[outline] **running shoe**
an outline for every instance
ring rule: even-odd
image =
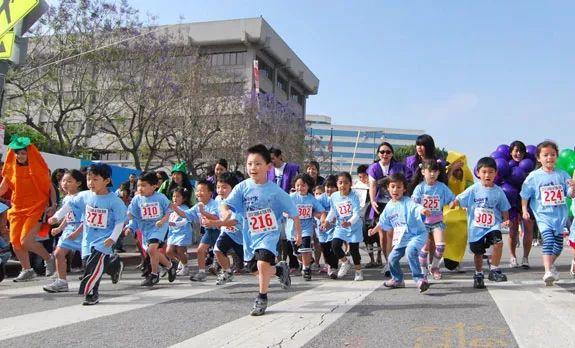
[[[499,282],[503,282],[507,281],[507,277],[504,273],[503,275],[502,271],[499,269],[495,270],[490,270],[488,277],[488,278],[490,281]]]
[[[439,267],[432,267],[431,270],[431,274],[435,280],[439,280],[442,279],[442,275],[440,271]]]
[[[278,276],[280,284],[283,289],[289,289],[291,286],[291,281],[290,272],[288,264],[284,261],[281,261],[277,264],[276,269],[280,268],[279,269],[278,272]]]
[[[252,316],[260,316],[264,314],[267,308],[268,301],[267,299],[263,299],[258,296],[255,300],[254,303],[252,310],[250,314]]]
[[[428,290],[430,286],[429,281],[428,283],[427,279],[423,279],[418,281],[418,288],[420,293],[422,293]]]
[[[358,270],[360,271],[356,271],[355,274],[354,281],[363,281],[364,279],[362,270]]]
[[[216,285],[223,285],[233,280],[233,273],[231,272],[222,271],[218,276],[216,281]]]
[[[545,272],[544,276],[543,277],[543,281],[545,282],[546,286],[553,286],[553,284],[555,280],[555,278],[552,272]]]
[[[523,257],[522,260],[521,268],[522,266],[522,268],[528,270],[526,269],[530,269],[529,261],[527,257]]]
[[[190,280],[193,281],[203,282],[207,279],[207,275],[206,272],[199,272],[190,277]]]
[[[484,278],[484,277],[483,273],[476,273],[474,276],[474,283],[473,287],[477,289],[485,289]]]
[[[111,275],[111,278],[112,284],[117,284],[118,282],[121,278],[123,273],[124,268],[124,264],[121,260],[119,263],[119,268],[118,266],[117,272]]]
[[[338,278],[342,278],[346,276],[351,269],[352,268],[352,264],[349,261],[342,263],[337,274]]]
[[[36,276],[35,271],[31,268],[27,270],[22,269],[18,276],[14,279],[12,280],[15,282],[25,282],[33,280]]]
[[[86,296],[84,301],[83,304],[84,305],[86,306],[93,305],[97,304],[99,301],[99,296],[94,294],[95,295],[88,295]]]
[[[304,269],[302,272],[302,276],[305,281],[311,281],[312,277],[312,274],[311,269]]]
[[[386,287],[393,289],[401,288],[405,288],[405,284],[404,281],[398,281],[394,279],[390,279],[390,280],[385,281],[383,285]]]
[[[510,258],[510,260],[509,267],[512,268],[518,268],[519,266],[519,265],[516,258]]]
[[[175,261],[175,260],[170,263],[172,264],[169,270],[168,271],[168,280],[170,283],[174,281],[175,281],[177,273],[178,261]]]
[[[65,280],[60,279],[56,279],[51,283],[43,287],[43,290],[49,293],[67,292],[69,291],[68,284]]]

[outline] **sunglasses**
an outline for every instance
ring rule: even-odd
[[[389,150],[381,150],[377,152],[379,152],[379,154],[392,154],[393,152]]]

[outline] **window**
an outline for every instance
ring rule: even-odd
[[[228,52],[226,53],[215,53],[209,55],[211,59],[210,62],[212,66],[230,66],[241,65],[245,64],[245,58],[246,52]]]
[[[298,104],[303,106],[304,98],[304,96],[294,88],[291,88],[291,100],[298,103]]]
[[[286,94],[288,90],[288,85],[287,81],[283,78],[279,76],[277,78],[277,87],[284,91]]]
[[[259,67],[260,76],[264,76],[271,80],[272,72],[272,68],[264,61],[258,57],[255,58],[258,60],[258,69]]]

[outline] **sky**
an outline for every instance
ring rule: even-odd
[[[472,162],[490,153],[500,144],[519,139],[531,145],[547,139],[556,140],[561,148],[575,146],[575,20],[575,2],[571,1],[405,1],[362,1],[292,0],[288,1],[176,0],[157,1],[147,0],[130,0],[131,4],[143,12],[157,15],[159,24],[254,17],[262,16],[286,42],[320,80],[319,93],[307,99],[307,114],[331,115],[333,123],[395,128],[421,129],[433,136],[438,146],[466,153]]]

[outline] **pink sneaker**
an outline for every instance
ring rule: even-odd
[[[423,280],[418,281],[418,288],[420,292],[421,293],[422,293],[428,290],[430,286],[430,285],[426,279],[421,279]]]
[[[391,279],[384,282],[384,286],[392,289],[401,288],[405,288],[405,283],[402,281],[396,281],[395,279]]]
[[[432,268],[431,269],[431,273],[434,279],[436,280],[440,280],[442,277],[442,275],[438,267],[434,267]]]

